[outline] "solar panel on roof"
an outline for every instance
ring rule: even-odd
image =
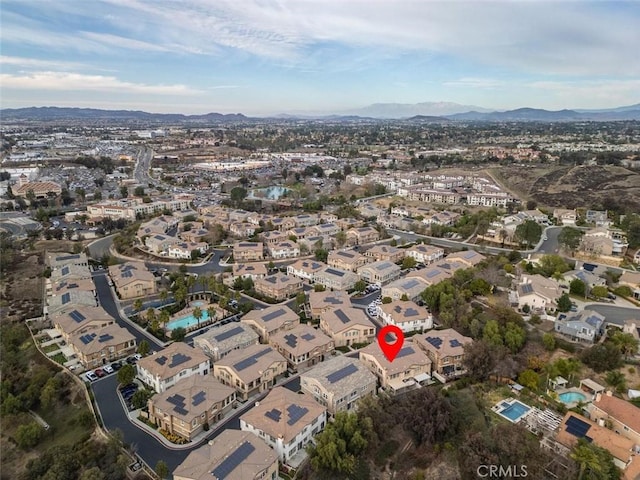
[[[409,289],[419,285],[420,282],[419,281],[415,279],[411,279],[404,284],[404,288]]]
[[[173,409],[175,412],[181,415],[185,415],[189,413],[188,412],[183,406],[175,406]]]
[[[341,277],[344,276],[345,272],[341,271],[332,268],[328,268],[324,271],[329,274]]]
[[[125,271],[121,273],[121,277],[124,278],[131,278],[133,276],[132,272],[128,271]]]
[[[162,366],[166,363],[168,359],[165,355],[155,358],[155,362]]]
[[[69,315],[75,322],[79,323],[85,320],[87,318],[86,317],[76,310],[74,310],[70,312]]]
[[[64,293],[61,298],[62,304],[64,304],[69,303],[71,299],[70,297],[70,293]]]
[[[425,338],[426,341],[437,349],[439,349],[442,344],[443,340],[439,337],[432,337],[430,336]]]
[[[395,358],[401,358],[405,356],[410,355],[415,353],[415,350],[411,347],[403,347],[398,353]]]
[[[565,425],[567,433],[568,433],[578,438],[582,438],[586,436],[587,432],[591,429],[591,425],[574,416],[570,416],[567,420]]]
[[[92,342],[96,335],[95,333],[90,333],[92,334],[87,334],[80,337],[81,342],[86,345]]]
[[[110,334],[103,334],[99,336],[98,341],[100,343],[107,342],[105,341],[113,340],[114,337]]]
[[[344,303],[342,299],[336,297],[330,296],[332,297],[326,297],[324,301],[326,302],[324,303],[329,303],[335,305],[342,304]]]
[[[214,339],[219,342],[223,341],[236,335],[244,332],[244,328],[237,326],[232,329],[215,336]]]
[[[262,317],[262,320],[266,322],[278,317],[284,314],[286,310],[282,309],[279,309],[266,315]]]
[[[274,408],[272,410],[265,412],[265,416],[270,419],[276,422],[279,422],[283,413],[279,410]]]
[[[67,261],[77,259],[81,257],[77,254],[75,254],[73,255],[62,256],[56,257],[57,262],[58,261]]]
[[[461,347],[463,346],[459,341],[458,339],[451,339],[450,342],[450,346],[453,347]]]
[[[63,276],[64,276],[68,275],[70,271],[69,267],[66,266],[61,269],[61,272]]]
[[[234,368],[239,371],[243,370],[256,363],[257,363],[257,359],[273,350],[269,347],[260,352],[257,353],[253,356],[242,360],[233,365],[233,369]]]
[[[345,312],[339,309],[340,310],[336,310],[335,313],[336,317],[344,324],[346,324],[350,322],[350,320],[348,316],[347,316]]]
[[[302,339],[306,341],[310,341],[316,338],[315,335],[314,335],[310,333],[306,333],[301,336]]]
[[[526,294],[534,292],[533,291],[533,286],[530,284],[523,284],[522,286],[521,284],[521,289],[522,293]]]
[[[185,404],[185,397],[179,394],[175,394],[173,395],[168,397],[167,400],[170,403],[176,406]]]
[[[357,372],[358,368],[353,364],[350,364],[326,376],[327,381],[332,384],[345,378],[352,374]]]
[[[288,425],[293,425],[296,423],[309,412],[308,408],[299,406],[295,404],[288,406],[287,409],[289,419],[287,422]]]
[[[414,308],[410,307],[405,310],[405,317],[410,317],[419,315],[419,312]]]
[[[426,277],[428,278],[432,278],[440,274],[440,272],[436,269],[432,269],[426,272]]]
[[[285,335],[284,338],[286,340],[286,344],[292,348],[295,348],[297,344],[297,336],[296,336],[292,334],[287,334],[289,335]]]
[[[233,452],[222,461],[218,465],[211,473],[216,480],[222,480],[226,478],[241,464],[255,451],[255,447],[247,441],[245,441]]]
[[[198,405],[206,400],[206,393],[203,391],[199,392],[193,396],[192,400],[192,404],[193,406],[197,406]]]
[[[178,366],[192,359],[193,358],[189,356],[181,353],[177,353],[172,357],[172,361],[169,367],[174,368],[172,367]]]

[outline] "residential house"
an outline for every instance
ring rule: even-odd
[[[288,237],[295,237],[296,241],[304,239],[309,236],[313,236],[317,235],[317,231],[313,229],[306,227],[299,227],[288,230],[287,233]]]
[[[110,266],[108,270],[109,275],[119,296],[122,300],[153,295],[157,292],[157,287],[154,276],[142,262],[126,262],[126,263]]]
[[[575,225],[577,218],[577,214],[575,209],[555,209],[553,213],[553,217],[559,224],[566,225]]]
[[[272,244],[267,247],[271,256],[275,259],[282,259],[298,257],[300,254],[300,250],[298,245],[294,242],[288,240],[276,244]]]
[[[69,343],[78,359],[86,369],[90,369],[102,366],[106,364],[134,353],[136,348],[136,339],[129,331],[116,324],[110,324],[100,328],[90,330],[83,333],[79,332],[70,336]]]
[[[404,277],[396,280],[382,287],[382,297],[389,297],[393,300],[399,300],[406,296],[407,299],[415,302],[419,300],[423,291],[427,288],[428,284],[420,277]]]
[[[172,244],[176,242],[176,238],[163,234],[157,233],[146,237],[142,237],[144,244],[148,250],[150,252],[156,255],[164,255],[168,249]]]
[[[295,371],[301,369],[312,366],[325,360],[334,350],[334,343],[332,339],[320,331],[306,324],[302,324],[292,329],[284,331],[280,331],[270,336],[269,342],[274,348],[286,358],[290,368]]]
[[[283,273],[276,273],[276,274],[261,278],[258,278],[254,283],[254,287],[256,292],[267,297],[277,300],[284,300],[301,291],[302,291],[302,283],[301,279],[287,275]]]
[[[297,227],[308,227],[316,225],[320,222],[320,218],[318,214],[301,214],[292,218],[295,222]]]
[[[196,243],[201,243],[206,238],[209,233],[207,229],[201,228],[192,228],[191,230],[183,231],[178,234],[179,238],[187,242]]]
[[[401,272],[401,268],[393,262],[387,261],[378,261],[359,268],[357,272],[362,279],[370,283],[374,283],[381,285],[388,283],[398,278]]]
[[[371,342],[375,336],[376,327],[366,315],[363,310],[348,306],[329,309],[325,309],[320,315],[320,329],[330,337],[332,338],[336,347],[347,346],[355,344]]]
[[[308,281],[312,282],[316,273],[320,272],[326,265],[324,263],[312,260],[306,259],[300,259],[294,263],[287,266],[287,275],[300,278]]]
[[[333,222],[343,231],[347,231],[351,229],[355,229],[359,228],[364,225],[364,221],[351,217],[341,218]]]
[[[437,264],[436,264],[429,267],[421,269],[416,270],[407,274],[406,279],[415,278],[421,280],[429,286],[434,285],[446,279],[451,278],[454,272],[449,269],[442,268]]]
[[[149,421],[158,427],[171,434],[180,436],[188,440],[192,440],[199,434],[219,421],[232,410],[236,399],[236,393],[234,388],[224,385],[214,378],[208,375],[203,377],[193,376],[181,379],[171,388],[150,398],[148,402],[148,415]]]
[[[387,325],[393,325],[399,327],[404,333],[409,332],[429,329],[433,328],[433,318],[426,308],[419,306],[412,301],[396,300],[387,304],[381,304],[377,306],[379,317]]]
[[[358,275],[352,272],[330,267],[326,267],[315,274],[313,281],[316,283],[323,285],[327,288],[335,290],[348,290],[354,288],[355,284],[359,279]]]
[[[230,224],[229,229],[230,234],[235,237],[242,238],[246,238],[250,237],[254,235],[258,227],[256,225],[246,222],[235,222]]]
[[[358,268],[367,264],[370,261],[364,255],[352,250],[334,250],[329,252],[327,259],[327,264],[331,267],[352,272],[356,272]]]
[[[176,242],[169,246],[167,252],[167,256],[170,258],[191,260],[196,254],[199,256],[206,254],[209,246],[206,242]]]
[[[605,425],[619,435],[633,441],[635,445],[640,446],[640,408],[625,400],[611,395],[611,391],[608,391],[604,394],[600,393],[596,394],[595,400],[588,406],[590,419],[595,422]]]
[[[364,244],[371,243],[379,239],[379,232],[375,228],[371,227],[360,227],[358,228],[352,228],[346,232],[347,238],[347,242],[351,245],[360,245]]]
[[[396,247],[385,245],[376,245],[369,249],[363,254],[366,256],[375,259],[375,261],[388,261],[394,263],[400,262],[404,259],[405,255],[405,250]]]
[[[326,408],[320,405],[305,395],[300,395],[284,387],[275,387],[268,395],[240,417],[240,427],[242,431],[250,432],[265,441],[277,454],[281,462],[286,463],[297,453],[304,450],[305,446],[312,440],[314,436],[323,430],[327,421],[327,415]]]
[[[635,272],[628,270],[624,270],[617,283],[621,286],[628,286],[632,291],[633,297],[640,300],[640,272]]]
[[[444,251],[442,248],[436,247],[430,245],[422,244],[417,244],[405,250],[405,255],[415,259],[417,263],[422,263],[428,265],[437,261],[444,257]]]
[[[173,480],[204,480],[205,478],[213,480],[278,480],[278,454],[262,440],[251,433],[237,430],[226,429],[212,440],[200,447],[191,451],[185,459],[173,472]]]
[[[84,279],[89,279],[90,281],[92,277],[89,268],[85,266],[72,265],[63,266],[52,270],[50,278],[48,280],[52,283],[58,283],[64,281],[72,281]]]
[[[207,376],[211,368],[209,358],[199,349],[194,348],[182,342],[175,342],[161,350],[139,360],[137,365],[138,377],[144,383],[150,386],[158,393],[162,393],[183,379],[195,375]]]
[[[322,223],[324,224],[319,224],[309,228],[310,231],[313,232],[312,235],[328,237],[331,237],[335,235],[340,231],[340,227],[334,223]]]
[[[235,350],[245,349],[251,345],[255,345],[259,343],[259,336],[248,324],[232,322],[207,331],[203,334],[196,336],[193,341],[195,347],[200,349],[206,354],[215,362],[226,355]]]
[[[281,330],[288,330],[300,324],[300,319],[298,315],[286,305],[274,305],[261,310],[252,310],[241,318],[241,322],[247,324],[257,331],[262,342],[268,343],[270,336]]]
[[[51,252],[47,253],[46,264],[54,271],[59,270],[63,268],[72,266],[77,267],[83,267],[88,270],[88,259],[85,253],[72,254],[64,252]]]
[[[474,250],[467,250],[453,253],[447,256],[446,259],[447,262],[453,262],[462,263],[465,267],[469,268],[474,267],[486,259],[486,256],[479,253]]]
[[[246,401],[252,396],[268,390],[274,386],[279,378],[287,371],[287,360],[271,346],[260,344],[256,344],[240,350],[235,350],[214,363],[213,370],[214,377],[224,384],[236,389],[238,398]]]
[[[60,295],[53,294],[47,298],[47,303],[45,307],[45,313],[49,315],[56,315],[80,306],[91,307],[96,307],[98,302],[93,291],[89,291],[76,289],[66,291]]]
[[[368,395],[377,393],[377,378],[360,360],[344,356],[340,356],[328,360],[317,365],[300,376],[300,387],[303,392],[313,397],[315,401],[327,408],[329,414],[334,415],[339,412],[355,410],[358,401]]]
[[[559,285],[555,280],[550,279],[537,274],[523,276],[520,283],[517,288],[518,306],[521,310],[526,305],[536,311],[552,310],[556,308],[556,301],[562,295],[562,291]]]
[[[102,307],[88,306],[74,306],[74,307],[54,315],[50,315],[50,320],[55,329],[58,330],[66,342],[69,343],[72,336],[81,334],[113,324],[116,321]]]
[[[586,285],[588,289],[592,288],[595,286],[606,286],[606,281],[605,279],[586,270],[571,270],[563,274],[564,285],[569,285],[573,280],[577,279],[581,281]]]
[[[272,245],[278,244],[288,240],[288,236],[286,231],[273,230],[273,231],[264,232],[260,236],[264,243],[267,248]]]
[[[464,345],[472,343],[472,338],[463,336],[452,328],[438,331],[433,330],[424,334],[413,336],[415,344],[426,353],[433,362],[433,372],[441,375],[444,377],[454,377],[462,374],[466,371],[463,364],[464,356]]]
[[[315,319],[319,319],[322,312],[343,307],[350,307],[351,303],[349,295],[345,291],[339,290],[334,291],[312,292],[309,293],[309,302],[311,318]]]
[[[561,314],[556,318],[554,330],[558,333],[563,335],[574,341],[579,341],[593,343],[600,336],[604,333],[604,325],[605,317],[594,311],[586,310],[576,313]]]
[[[586,210],[585,221],[590,224],[593,224],[597,227],[603,227],[608,228],[612,222],[608,218],[608,211]]]
[[[414,344],[411,340],[407,339],[392,362],[387,359],[378,345],[374,343],[364,348],[359,351],[359,360],[377,377],[381,387],[392,394],[416,387],[417,384],[429,379],[432,371],[432,362],[428,356]]]
[[[241,278],[245,279],[250,278],[254,281],[267,275],[267,268],[264,263],[251,263],[247,264],[239,263],[235,263],[232,267],[232,275],[234,280],[237,278]]]
[[[264,260],[264,247],[262,243],[254,242],[240,242],[233,245],[233,256],[235,262],[253,261]]]
[[[294,218],[290,217],[278,218],[277,217],[270,220],[274,228],[282,232],[286,232],[288,230],[297,226]]]

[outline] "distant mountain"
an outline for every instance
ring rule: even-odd
[[[166,114],[150,113],[142,111],[120,110],[107,110],[87,108],[43,107],[27,107],[29,108],[5,109],[0,110],[0,114],[4,120],[38,120],[45,121],[65,119],[104,120],[120,120],[154,122],[181,122],[185,121],[208,122],[236,122],[249,119],[242,114],[229,114],[211,113],[200,115]]]
[[[491,110],[480,107],[449,102],[424,102],[413,104],[391,103],[377,103],[358,109],[342,112],[345,115],[351,115],[364,116],[374,118],[400,119],[418,116],[444,116],[471,111],[486,112],[491,112]]]
[[[614,109],[606,111],[590,112],[581,112],[574,110],[567,110],[551,111],[542,109],[526,108],[522,108],[501,112],[495,112],[485,113],[474,111],[456,114],[447,116],[448,119],[462,121],[491,121],[495,122],[512,121],[521,122],[526,121],[549,122],[584,121],[609,121],[632,120],[640,120],[640,108],[632,109],[634,108],[620,107],[620,109]]]
[[[576,112],[583,113],[616,113],[640,110],[640,103],[635,104],[627,106],[623,106],[615,108],[605,109],[575,109]]]

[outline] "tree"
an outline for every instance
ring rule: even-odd
[[[34,421],[29,423],[20,425],[17,429],[15,435],[15,440],[20,448],[27,449],[35,447],[39,442],[44,432],[43,427]]]
[[[151,307],[149,307],[146,312],[146,318],[148,323],[152,323],[156,320],[156,316],[155,309]]]
[[[137,409],[142,408],[146,406],[149,399],[151,398],[152,394],[148,389],[142,388],[135,392],[131,400],[132,405]]]
[[[354,288],[356,291],[361,293],[361,292],[365,291],[365,290],[367,286],[366,281],[362,280],[358,280],[354,285]]]
[[[608,291],[606,287],[602,286],[598,285],[600,286],[594,286],[591,290],[590,294],[597,298],[603,298],[607,297],[608,293]]]
[[[583,234],[581,230],[571,227],[563,227],[558,237],[558,242],[561,247],[570,252],[573,253],[578,250],[582,239]]]
[[[638,346],[639,342],[634,338],[632,334],[624,333],[620,331],[616,331],[610,338],[611,343],[615,345],[620,351],[624,355],[625,359],[634,354],[638,351]]]
[[[533,391],[537,391],[540,380],[539,375],[534,371],[530,369],[526,369],[520,374],[517,382]]]
[[[371,419],[360,419],[356,413],[338,412],[333,422],[327,424],[324,430],[315,437],[315,445],[310,443],[307,447],[312,467],[316,470],[331,472],[339,474],[350,474],[354,472],[357,460],[368,444],[368,439],[372,430]]]
[[[528,200],[526,203],[526,209],[529,210],[533,210],[537,208],[537,202],[534,200]]]
[[[295,299],[295,303],[298,310],[299,309],[305,305],[306,301],[306,295],[304,292],[300,292],[296,295]]]
[[[580,466],[578,480],[582,480],[585,478],[592,480],[614,480],[620,478],[620,472],[614,463],[613,457],[610,452],[580,438],[570,457]],[[588,477],[584,475],[588,473]]]
[[[393,299],[390,297],[386,296],[382,298],[381,303],[384,304],[388,304],[392,303]]]
[[[166,326],[170,319],[170,314],[168,310],[161,310],[159,318],[159,322],[162,324],[163,328],[166,328]]]
[[[483,340],[476,340],[463,346],[465,354],[463,359],[463,363],[468,373],[473,380],[478,381],[485,381],[493,371],[497,362],[496,350],[487,342]]]
[[[338,247],[341,248],[346,244],[347,238],[346,233],[343,231],[339,231],[335,236],[335,240]]]
[[[556,345],[556,341],[554,336],[552,333],[548,332],[543,335],[542,340],[543,344],[548,351],[552,351],[555,350]]]
[[[622,356],[620,351],[617,346],[610,342],[604,342],[606,343],[595,345],[583,351],[580,356],[581,361],[597,372],[601,372],[618,368],[622,365]]]
[[[327,289],[326,288],[324,285],[320,284],[315,284],[314,287],[314,292],[323,292]]]
[[[136,370],[134,366],[127,363],[127,364],[123,365],[121,369],[117,373],[117,379],[120,385],[127,385],[132,383],[135,378],[136,374]]]
[[[175,327],[171,332],[171,338],[176,341],[180,342],[184,340],[186,336],[186,332],[185,328],[181,327]]]
[[[318,261],[322,262],[326,262],[328,257],[328,253],[327,249],[319,248],[315,250],[315,259]]]
[[[547,255],[543,255],[540,259],[540,269],[545,276],[550,277],[555,275],[556,276],[566,272],[570,270],[569,266],[563,258],[558,255],[552,254]]]
[[[247,190],[244,188],[238,186],[233,188],[230,193],[230,198],[233,204],[237,206],[239,206],[246,197],[247,195]]]
[[[414,257],[407,256],[403,259],[402,264],[402,269],[406,269],[413,268],[415,267],[417,263]]]
[[[148,342],[148,341],[143,339],[139,344],[136,352],[143,356],[145,356],[149,354],[150,350],[150,346]],[[160,316],[162,317],[162,312]]]
[[[216,318],[216,310],[214,306],[212,305],[211,305],[207,308],[207,312],[209,321],[214,322]]]
[[[141,311],[143,307],[143,303],[141,299],[136,299],[133,304],[133,310],[137,312]]]
[[[527,247],[530,248],[539,241],[542,234],[542,229],[541,225],[536,222],[532,220],[527,220],[516,227],[515,233],[515,237],[522,243],[526,243]]]
[[[128,187],[126,186],[122,186],[120,189],[120,194],[122,198],[127,198],[128,196]]]
[[[503,345],[503,340],[500,329],[500,326],[497,320],[491,320],[487,321],[483,330],[483,340],[489,344],[495,347],[499,347]]]
[[[581,280],[577,278],[570,282],[569,289],[570,293],[574,295],[581,296],[586,296],[586,284]]]
[[[504,343],[506,347],[510,350],[512,354],[516,353],[522,349],[526,340],[526,331],[521,327],[513,322],[508,322],[506,326],[504,333]]]
[[[166,289],[162,289],[159,293],[159,297],[163,305],[165,304],[168,298],[168,293]]]
[[[198,306],[196,306],[193,311],[192,314],[195,319],[196,319],[197,323],[198,327],[200,323],[201,318],[202,320],[203,314],[202,309]],[[171,338],[176,338],[174,337],[173,337],[173,333]]]
[[[606,373],[605,379],[606,383],[614,388],[617,393],[623,393],[626,389],[626,378],[624,374],[618,370],[612,370]]]
[[[571,309],[572,305],[572,303],[571,299],[567,293],[563,293],[559,298],[557,302],[557,310],[560,312],[567,312]]]

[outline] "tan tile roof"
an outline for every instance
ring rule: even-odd
[[[405,340],[401,350],[395,358],[393,362],[390,362],[383,353],[376,341],[364,348],[359,350],[360,359],[369,355],[374,358],[376,362],[382,369],[386,371],[387,375],[391,375],[409,370],[412,366],[423,365],[430,366],[432,363],[428,356],[410,340]]]
[[[191,452],[183,462],[174,470],[174,478],[182,478],[192,480],[231,480],[253,480],[260,477],[261,473],[279,461],[277,453],[262,440],[250,432],[227,429],[207,444]],[[228,470],[223,478],[214,474],[221,471],[217,468],[227,465]],[[232,461],[238,454],[242,457],[240,461]],[[236,456],[231,456],[236,452]]]
[[[631,403],[622,399],[612,396],[606,394],[602,394],[599,399],[593,402],[593,405],[598,408],[636,432],[640,434],[640,409]]]
[[[345,330],[349,330],[355,326],[362,326],[375,329],[375,325],[369,319],[362,310],[348,306],[331,309],[327,309],[320,314],[321,321],[326,323],[330,332],[334,335]]]
[[[122,264],[110,266],[109,269],[109,274],[117,288],[132,283],[136,281],[155,282],[155,277],[147,268],[143,262],[127,262]]]
[[[300,320],[299,316],[295,312],[285,305],[275,305],[261,310],[252,310],[241,319],[242,322],[252,322],[266,329],[267,332],[272,332],[281,328],[286,323],[298,324]]]
[[[275,364],[280,363],[286,365],[286,359],[271,346],[262,344],[256,344],[241,350],[236,350],[230,353],[215,363],[213,367],[226,367],[232,369],[241,380],[247,384],[261,376],[263,372]]]
[[[292,440],[317,418],[327,410],[311,398],[291,391],[283,387],[274,387],[268,395],[255,406],[239,418],[246,423],[258,429],[275,438],[282,438],[286,445]]]
[[[282,349],[296,357],[298,357],[310,352],[319,347],[325,346],[329,344],[333,345],[333,340],[322,332],[304,323],[293,329],[280,331],[271,336],[270,343],[280,346]]]
[[[464,354],[464,345],[473,342],[471,338],[462,335],[453,329],[446,329],[444,330],[432,330],[424,334],[414,336],[413,339],[423,350],[428,351],[437,352],[441,358],[448,356],[456,356]]]
[[[383,312],[391,316],[396,323],[409,322],[417,320],[421,320],[429,318],[429,313],[427,309],[418,305],[412,301],[407,301],[397,300],[387,304],[381,304],[379,307]]]
[[[150,373],[153,377],[157,377],[161,379],[166,379],[173,376],[183,370],[195,367],[205,362],[209,363],[209,358],[200,350],[192,347],[182,342],[175,342],[162,350],[142,359],[138,363],[138,368],[143,369]]]
[[[314,291],[309,293],[309,302],[311,309],[326,308],[336,308],[340,306],[350,306],[351,304],[348,294],[343,290],[333,291],[334,292],[329,291],[317,292]]]
[[[115,324],[112,324],[105,327],[72,336],[70,341],[75,347],[79,351],[86,355],[101,351],[105,348],[111,346],[116,346],[136,339],[128,330]]]

